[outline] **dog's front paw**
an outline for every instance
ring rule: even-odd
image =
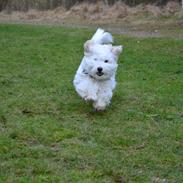
[[[87,95],[89,96],[85,96],[84,100],[87,101],[96,101],[97,100],[97,96],[95,95]]]

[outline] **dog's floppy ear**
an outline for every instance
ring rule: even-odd
[[[113,46],[112,48],[112,52],[117,56],[119,56],[123,49],[123,46]]]
[[[91,40],[89,40],[85,42],[84,45],[84,51],[85,53],[89,53],[93,50],[92,49],[93,44]]]

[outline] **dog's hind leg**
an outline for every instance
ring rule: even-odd
[[[103,90],[99,92],[98,95],[97,100],[93,103],[93,107],[98,111],[100,111],[105,110],[105,109],[110,103],[110,101],[112,97],[112,90]]]

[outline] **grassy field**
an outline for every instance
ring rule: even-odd
[[[93,31],[85,29],[69,29],[56,27],[15,25],[0,25],[0,182],[5,183],[52,182],[57,183],[88,183],[161,182],[174,182],[179,183],[183,181],[182,168],[183,158],[182,154],[183,126],[183,81],[183,40],[177,40],[165,38],[137,38],[115,35],[116,43],[124,45],[124,52],[120,58],[117,76],[118,84],[110,107],[104,112],[98,113],[94,112],[91,105],[87,104],[78,97],[72,85],[72,81],[83,54],[83,43],[92,35]]]

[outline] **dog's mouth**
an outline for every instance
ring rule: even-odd
[[[101,76],[105,74],[102,72],[99,72],[95,73],[99,76]]]

